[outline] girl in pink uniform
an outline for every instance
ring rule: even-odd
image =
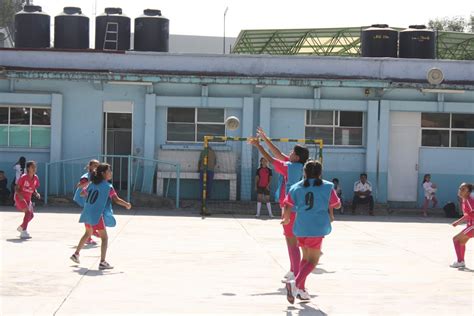
[[[271,141],[266,135],[262,128],[257,128],[257,136],[261,138],[267,145],[270,150],[275,157],[270,156],[266,150],[261,146],[258,138],[250,140],[249,143],[255,146],[270,164],[274,166],[276,172],[283,176],[283,182],[280,188],[279,199],[280,206],[283,210],[285,198],[291,186],[299,181],[303,178],[303,166],[309,157],[309,152],[306,147],[299,145],[295,145],[289,155],[284,155]],[[283,226],[284,234],[287,245],[291,267],[289,272],[285,275],[285,279],[281,282],[286,282],[295,278],[299,271],[299,266],[301,255],[297,244],[297,240],[293,232],[293,225],[296,217],[296,213],[292,211],[290,218],[290,222]]]
[[[455,236],[453,238],[454,247],[456,252],[457,261],[452,264],[451,267],[456,268],[464,268],[465,266],[464,258],[465,252],[465,246],[469,239],[474,237],[474,199],[471,194],[473,190],[473,184],[462,183],[459,188],[458,195],[462,200],[463,217],[462,217],[451,224],[455,227],[463,222],[467,222],[467,227]]]
[[[37,188],[41,185],[36,174],[36,164],[33,160],[26,163],[26,173],[21,176],[17,182],[15,189],[15,196],[14,196],[16,208],[24,213],[23,223],[19,227],[18,225],[17,231],[20,232],[20,238],[25,239],[32,238],[27,231],[28,223],[33,219],[34,215],[34,211],[33,206],[31,200],[32,195],[39,199],[41,195],[37,192]]]

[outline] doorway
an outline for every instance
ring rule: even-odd
[[[133,138],[132,128],[133,116],[133,104],[130,102],[104,102],[104,129],[103,133],[104,137],[103,148],[103,152],[106,157],[107,163],[111,164],[113,173],[113,184],[116,189],[121,191],[126,189],[128,184],[128,167],[129,165],[128,158],[124,157],[113,157],[116,156],[128,156],[132,154]]]
[[[389,148],[388,171],[388,200],[396,202],[416,202],[418,189],[418,174],[419,152],[420,140],[421,118],[421,113],[417,112],[390,112],[390,135]]]

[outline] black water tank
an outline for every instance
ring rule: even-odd
[[[397,57],[397,51],[398,33],[395,29],[390,28],[385,24],[375,24],[370,27],[362,31],[361,41],[362,51],[362,57]]]
[[[134,50],[139,51],[144,51],[169,52],[169,20],[161,16],[161,10],[156,10],[148,9],[144,10],[144,14],[135,19],[134,46]]]
[[[109,50],[126,50],[130,49],[130,18],[122,14],[122,8],[106,8],[104,13],[96,17],[96,30],[95,49],[102,50],[104,49]],[[107,37],[105,36],[108,30]]]
[[[82,14],[82,10],[77,7],[64,7],[64,11],[55,17],[55,25],[54,48],[71,49],[89,49],[89,18]]]
[[[399,48],[399,58],[410,58],[431,59],[435,59],[435,41],[436,39],[434,31],[427,29],[425,25],[410,25],[409,28],[402,31],[400,31]]]
[[[46,48],[50,47],[50,16],[42,11],[41,6],[29,5],[25,5],[23,10],[19,12],[15,15],[15,47],[20,48]]]

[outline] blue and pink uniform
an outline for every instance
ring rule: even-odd
[[[81,192],[83,191],[84,187],[78,187],[75,192],[73,199],[80,207],[84,207],[85,197],[81,196]],[[84,185],[90,181],[90,173],[88,172],[81,176],[80,180],[79,182],[81,186]]]
[[[95,230],[102,230],[106,227],[114,227],[116,223],[113,213],[112,206],[112,198],[117,195],[112,185],[108,181],[103,181],[99,184],[90,183],[87,189],[87,196],[85,200],[84,207],[79,220],[80,223],[85,223],[87,227],[91,227]]]
[[[332,182],[323,180],[321,185],[317,186],[313,185],[316,179],[308,179],[309,186],[304,186],[305,181],[301,181],[292,186],[285,200],[284,204],[293,208],[297,214],[293,229],[298,241],[300,247],[316,249],[321,249],[323,238],[331,232],[332,228],[328,208],[337,206],[340,202]],[[315,264],[303,259],[299,263],[298,272],[295,279],[296,287],[301,290],[305,290],[305,282],[307,277],[315,267]]]
[[[279,203],[281,208],[283,209],[285,199],[292,185],[293,185],[302,179],[303,175],[303,164],[298,162],[290,162],[288,157],[285,156],[285,160],[273,159],[273,165],[276,172],[283,176],[283,180],[278,190],[279,192]],[[294,237],[293,229],[293,225],[296,217],[296,213],[292,212],[289,225],[283,225],[284,233],[285,237]]]

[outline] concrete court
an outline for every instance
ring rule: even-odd
[[[324,254],[318,267],[308,278],[307,287],[313,298],[311,303],[290,305],[286,300],[284,287],[280,280],[287,270],[289,263],[279,220],[259,220],[249,217],[218,216],[202,219],[189,211],[119,211],[117,227],[110,229],[108,260],[116,268],[105,272],[98,271],[99,247],[84,249],[81,254],[81,264],[77,266],[69,258],[83,231],[83,226],[78,223],[78,209],[39,208],[29,228],[33,239],[21,242],[15,229],[20,224],[21,214],[3,206],[0,210],[1,236],[1,315],[113,315],[117,314],[136,315],[145,314],[260,315],[474,315],[473,269],[456,270],[447,266],[455,259],[451,237],[463,228],[449,226],[450,220],[440,217],[423,218],[414,216],[338,216],[333,225],[333,233],[326,238],[323,246]],[[466,261],[469,268],[474,268],[474,241],[467,245]]]

